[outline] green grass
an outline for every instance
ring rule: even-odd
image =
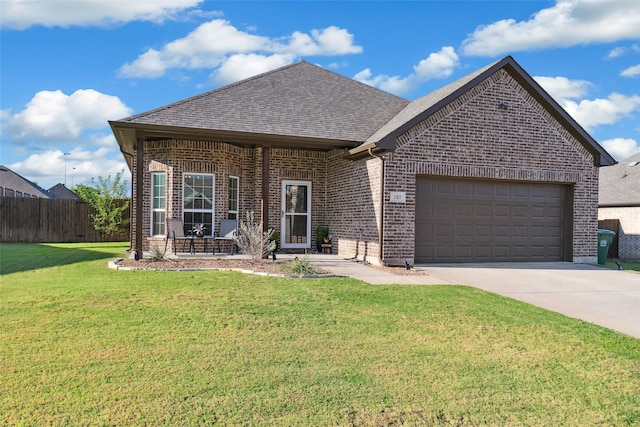
[[[0,424],[15,425],[327,425],[360,426],[377,425],[640,425],[640,340],[503,297],[462,286],[369,286],[350,279],[281,279],[227,272],[113,271],[106,266],[108,260],[123,255],[126,245],[102,244],[86,245],[72,244],[38,245],[5,244],[1,245],[0,305]]]
[[[629,261],[624,260],[620,261],[623,266],[624,269],[630,271],[640,272],[640,261]],[[612,269],[618,269],[618,265],[612,260],[611,259],[607,259],[605,264],[600,266]]]

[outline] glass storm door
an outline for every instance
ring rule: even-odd
[[[283,181],[282,186],[282,204],[281,247],[286,248],[309,248],[311,243],[311,182],[307,181]]]

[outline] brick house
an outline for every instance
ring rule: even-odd
[[[618,229],[614,230],[618,236],[618,257],[627,260],[640,260],[640,152],[612,166],[601,168],[599,175],[599,199],[598,220],[605,220],[616,219],[619,223]]]
[[[24,197],[29,198],[55,198],[55,196],[48,191],[3,165],[0,165],[0,197],[16,197],[20,198]]]
[[[596,262],[598,166],[615,164],[613,158],[566,113],[511,57],[505,57],[413,102],[394,96],[303,61],[144,113],[109,123],[133,175],[132,244],[137,251],[148,250],[154,242],[164,242],[164,217],[183,217],[186,228],[196,221],[206,223],[209,231],[218,229],[220,219],[243,219],[245,211],[264,212],[265,226],[279,230],[282,250],[303,250],[315,247],[313,230],[318,226],[328,226],[338,255],[392,265],[436,262],[551,261]]]

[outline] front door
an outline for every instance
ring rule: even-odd
[[[281,247],[286,248],[310,248],[311,244],[311,181],[285,181],[282,182],[282,202]]]

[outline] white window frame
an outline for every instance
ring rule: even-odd
[[[206,232],[205,237],[211,237],[213,234],[215,223],[215,174],[194,172],[184,172],[182,178],[182,215],[183,223],[186,227],[185,214],[188,213],[211,213],[211,224],[205,224],[206,228]],[[202,176],[211,177],[212,183],[211,209],[196,209],[198,208],[188,209],[185,208],[186,192],[186,187],[185,181],[190,176]]]
[[[151,175],[151,207],[150,230],[150,236],[164,236],[166,233],[166,213],[167,191],[167,174],[164,172],[153,172]],[[164,193],[163,197],[165,202],[163,208],[159,208],[154,207],[156,195],[155,176],[164,176]],[[155,213],[162,213],[164,219],[160,225],[160,229],[164,232],[157,234],[159,233],[154,233],[154,223]]]
[[[228,186],[229,184],[228,193],[228,218],[231,219],[230,216],[231,214],[235,214],[235,220],[238,221],[239,219],[239,212],[240,190],[240,178],[237,176],[229,175],[228,180]],[[235,210],[231,209],[230,203],[231,201],[231,187],[230,182],[235,179],[236,184],[236,188],[237,192],[235,201],[236,203]]]

